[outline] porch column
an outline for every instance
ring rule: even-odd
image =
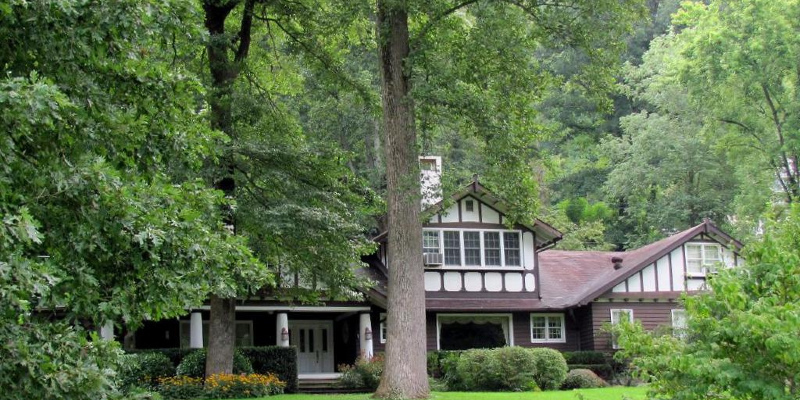
[[[276,313],[276,345],[283,347],[289,347],[288,320],[288,314],[284,312],[285,313]]]
[[[112,341],[114,340],[114,326],[112,321],[105,321],[103,325],[101,326],[100,331],[100,336],[103,340]]]
[[[203,348],[203,330],[202,315],[200,311],[192,311],[190,318],[190,348]]]
[[[368,359],[373,357],[373,334],[372,330],[371,317],[369,313],[360,313],[360,327],[359,331],[360,343],[360,352],[363,357]]]

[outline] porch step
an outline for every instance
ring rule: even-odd
[[[364,390],[353,389],[342,387],[338,378],[331,379],[298,379],[298,392],[302,393],[317,394],[353,393],[368,392]]]

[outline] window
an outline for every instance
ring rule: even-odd
[[[446,230],[425,229],[423,233],[423,253],[442,253],[444,257],[445,266],[492,267],[522,267],[521,232],[516,231]]]
[[[465,203],[466,211],[469,212],[473,212],[474,210],[474,204],[473,200],[466,200]]]
[[[484,232],[484,239],[485,265],[490,266],[501,266],[500,247],[500,232]]]
[[[504,244],[505,266],[520,266],[520,243],[519,234],[515,232],[504,232],[503,235],[504,240]]]
[[[553,342],[562,343],[566,342],[564,319],[563,314],[531,314],[531,342],[534,343]]]
[[[379,333],[379,337],[380,343],[386,343],[387,333],[386,321],[387,315],[386,313],[381,313],[379,317],[380,321]]]
[[[235,346],[253,346],[253,325],[252,321],[235,321]],[[180,348],[188,348],[190,344],[190,321],[181,319],[179,328],[180,342]],[[207,348],[209,335],[209,325],[208,321],[203,321],[203,346]]]
[[[722,262],[721,249],[720,245],[716,244],[703,244],[695,243],[695,244],[686,244],[686,258],[687,272],[689,275],[704,276],[707,271],[713,272],[716,264]]]
[[[439,231],[423,231],[423,253],[440,253],[439,235]]]
[[[474,231],[463,231],[464,241],[464,245],[465,265],[470,266],[481,266],[480,232]]]
[[[460,231],[444,231],[444,247],[445,265],[461,265],[461,256],[460,235]]]
[[[616,325],[620,323],[620,321],[626,321],[632,324],[633,320],[633,309],[611,309],[611,324]],[[619,349],[616,336],[612,334],[612,349]]]
[[[671,312],[672,325],[673,331],[674,336],[681,338],[685,338],[687,334],[687,320],[686,311],[683,309],[673,309]]]

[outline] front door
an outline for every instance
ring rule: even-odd
[[[298,353],[298,373],[302,374],[317,373],[327,373],[334,372],[333,351],[333,321],[289,321],[290,344],[296,348]]]

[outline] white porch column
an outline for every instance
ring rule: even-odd
[[[276,313],[276,345],[283,347],[289,347],[288,322],[288,314],[284,312],[285,313]]]
[[[361,355],[365,358],[369,358],[373,357],[373,334],[372,330],[371,317],[369,313],[361,313],[360,316],[360,328],[359,330],[360,346]]]
[[[100,331],[100,337],[104,340],[110,341],[114,340],[114,326],[112,321],[105,321],[103,325],[101,326]]]
[[[192,311],[190,318],[190,348],[203,348],[203,332],[202,313],[199,311]]]

